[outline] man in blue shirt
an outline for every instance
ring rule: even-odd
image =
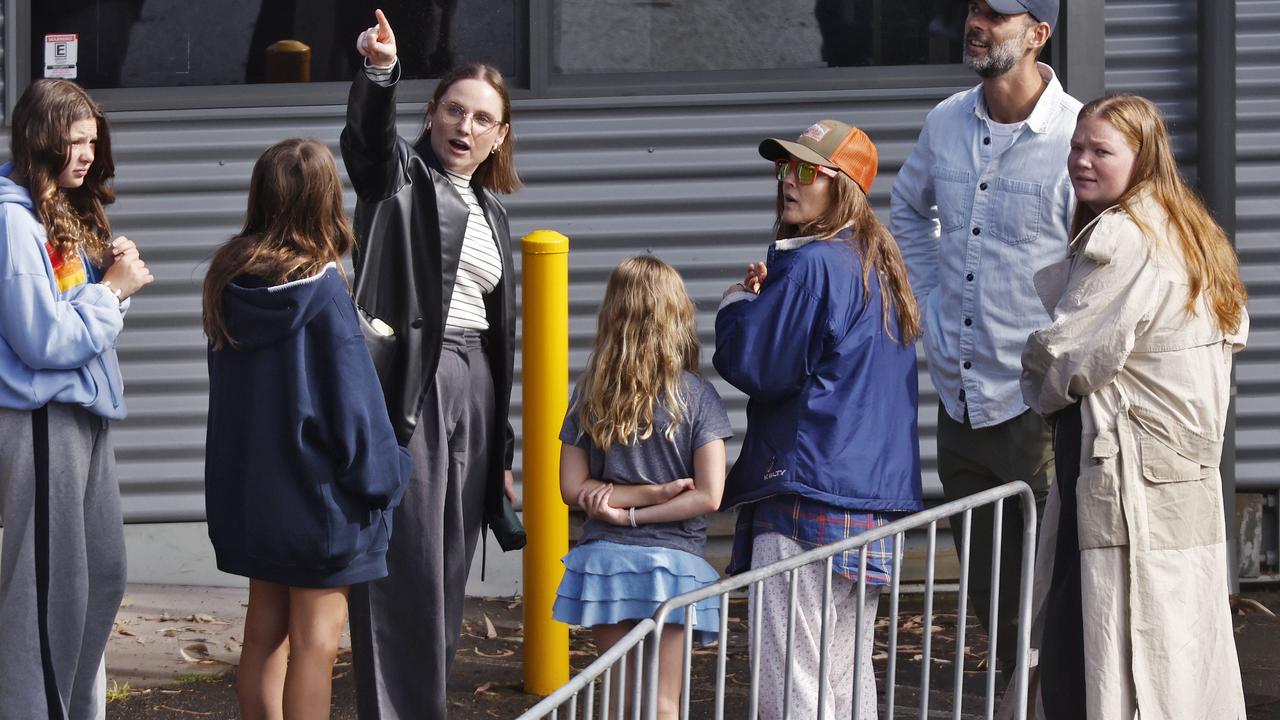
[[[891,192],[891,230],[901,248],[924,320],[926,349],[932,381],[939,394],[938,469],[947,499],[955,499],[1015,480],[1028,481],[1042,505],[1053,476],[1051,433],[1045,422],[1022,402],[1020,356],[1030,333],[1050,324],[1050,315],[1039,299],[1036,276],[1065,258],[1074,199],[1065,165],[1080,102],[1066,94],[1051,68],[1036,61],[1057,23],[1059,0],[974,0],[968,4],[963,51],[964,62],[982,78],[981,83],[942,102],[928,114],[916,145],[896,179]],[[1006,678],[1012,677],[1015,648],[1022,517],[1015,503],[1006,503],[1001,558],[996,658]],[[990,616],[992,512],[974,512],[970,559],[972,596],[982,622]]]

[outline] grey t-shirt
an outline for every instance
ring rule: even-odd
[[[693,459],[694,450],[709,442],[733,436],[731,426],[718,393],[710,383],[687,370],[683,375],[681,389],[686,407],[672,442],[664,435],[672,417],[661,402],[655,409],[655,427],[649,438],[630,445],[612,444],[607,451],[600,450],[586,433],[581,432],[577,410],[578,393],[575,389],[560,435],[561,441],[587,450],[590,478],[617,484],[661,484],[685,477],[693,477],[694,466]],[[585,522],[580,542],[603,540],[625,544],[657,546],[681,550],[701,556],[705,540],[706,522],[703,515],[678,522],[643,524],[636,528],[618,526],[588,518]]]

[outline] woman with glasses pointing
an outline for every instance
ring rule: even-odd
[[[515,312],[512,254],[506,213],[495,193],[513,193],[520,185],[511,155],[514,145],[508,92],[499,70],[484,64],[461,65],[442,77],[426,106],[424,131],[412,142],[396,135],[395,94],[400,73],[395,34],[380,9],[376,25],[359,34],[356,48],[364,60],[351,89],[340,151],[357,195],[354,293],[367,321],[367,336],[398,440],[411,451],[415,470],[398,513],[387,557],[389,577],[351,589],[350,618],[359,718],[446,718],[446,682],[459,636],[469,567],[484,523],[504,515],[504,503],[514,502],[511,471],[513,437],[507,419],[513,371]]]
[[[897,513],[923,510],[917,428],[918,387],[914,343],[920,334],[919,316],[897,245],[873,212],[867,196],[877,171],[877,150],[863,130],[832,120],[820,120],[793,141],[768,137],[759,146],[760,155],[774,162],[777,182],[775,237],[764,263],[749,264],[743,281],[728,288],[716,316],[714,365],[723,378],[749,396],[743,446],[726,482],[721,508],[739,508],[729,575],[756,568],[883,526]],[[752,648],[768,668],[792,664],[788,686],[783,672],[761,674],[759,718],[816,717],[821,696],[826,717],[852,717],[856,703],[863,718],[876,718],[876,686],[871,662],[873,630],[880,588],[891,580],[893,544],[890,538],[866,546],[867,594],[858,603],[859,550],[845,552],[832,558],[830,592],[827,596],[822,562],[797,569],[794,588],[782,574],[766,579],[761,594],[750,598],[752,619],[760,624],[760,644]],[[829,599],[830,648],[821,647],[824,597]],[[861,632],[861,683],[855,688],[856,642]],[[796,602],[793,633],[787,628],[791,598]]]

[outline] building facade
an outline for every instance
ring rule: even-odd
[[[889,189],[931,106],[977,81],[958,61],[963,4],[954,0],[708,0],[640,4],[615,0],[488,0],[463,2],[382,3],[397,31],[408,78],[400,88],[401,134],[416,136],[434,76],[452,63],[481,58],[500,65],[513,84],[517,166],[527,186],[506,199],[514,237],[545,227],[570,237],[570,364],[575,375],[585,362],[607,273],[626,255],[650,251],[680,269],[698,306],[705,372],[716,381],[740,435],[745,421],[745,397],[717,378],[710,364],[714,312],[724,287],[741,277],[746,262],[763,257],[772,224],[774,181],[754,148],[761,137],[794,135],[819,118],[835,117],[863,127],[880,147],[881,170],[870,198],[886,219]],[[164,523],[202,535],[206,370],[200,322],[200,284],[213,248],[240,229],[251,165],[264,147],[289,136],[317,137],[336,152],[358,31],[372,22],[372,3],[142,0],[3,1],[3,97],[6,112],[29,79],[68,70],[57,38],[75,35],[75,72],[109,111],[117,170],[114,228],[137,242],[158,280],[136,299],[119,346],[131,411],[115,433],[125,512],[134,539],[167,537]],[[1154,99],[1165,111],[1184,170],[1195,180],[1209,164],[1230,202],[1216,208],[1235,232],[1253,320],[1250,348],[1238,358],[1234,457],[1223,457],[1239,492],[1275,494],[1280,484],[1280,247],[1275,236],[1280,210],[1280,0],[1070,0],[1047,58],[1072,94],[1086,101],[1106,90],[1132,90]],[[921,357],[921,444],[929,498],[942,496],[934,468],[935,397]],[[1204,85],[1229,38],[1234,89]],[[1202,18],[1226,6],[1235,31],[1207,38]],[[520,386],[516,385],[512,421],[520,435]],[[299,40],[308,48],[305,62],[299,49],[276,41]]]

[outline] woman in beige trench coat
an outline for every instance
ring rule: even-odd
[[[1158,109],[1142,97],[1121,95],[1098,98],[1081,109],[1067,164],[1078,201],[1067,280],[1051,326],[1031,335],[1022,359],[1024,396],[1029,405],[1046,416],[1080,402],[1080,471],[1075,493],[1078,528],[1086,698],[1088,720],[1244,720],[1245,712],[1230,611],[1219,466],[1226,419],[1233,352],[1243,348],[1248,326],[1243,285],[1229,241],[1179,174]]]

